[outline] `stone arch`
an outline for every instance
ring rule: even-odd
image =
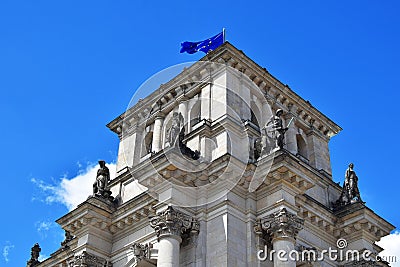
[[[194,125],[201,121],[201,104],[200,100],[197,100],[191,108],[189,112],[189,127],[188,131],[190,131]]]
[[[153,135],[153,131],[147,131],[149,132],[145,132],[145,136],[142,143],[142,151],[141,155],[142,157],[152,152],[152,147]]]
[[[261,118],[262,115],[261,114],[260,109],[259,109],[257,104],[253,101],[251,101],[250,106],[251,116],[250,120],[252,123],[260,128]]]
[[[306,159],[308,159],[308,151],[306,142],[302,136],[301,134],[296,134],[297,153],[297,154]]]

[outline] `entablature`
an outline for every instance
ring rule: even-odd
[[[57,220],[56,221],[63,229],[70,232],[75,237],[79,231],[89,225],[94,225],[98,224],[98,228],[104,229],[111,223],[112,214],[116,209],[112,202],[107,201],[98,197],[90,196],[86,201],[82,203],[75,209]]]
[[[273,160],[273,165],[272,163],[271,169],[266,170],[264,182],[264,185],[260,184],[259,186],[268,186],[276,180],[280,180],[282,176],[286,177],[287,182],[289,182],[296,186],[296,188],[300,188],[303,193],[308,189],[317,184],[322,182],[331,186],[335,187],[339,191],[341,190],[340,186],[333,182],[331,176],[327,175],[326,173],[321,171],[314,168],[286,150],[282,149],[283,150],[276,151],[272,159],[269,158],[261,159],[256,163],[257,169],[265,165],[262,161],[268,161]]]
[[[357,202],[345,206],[341,209],[334,212],[338,219],[335,232],[335,236],[338,237],[363,233],[368,236],[371,242],[379,241],[381,237],[388,235],[395,227],[391,224],[376,214],[363,203],[361,202]]]
[[[64,229],[68,231],[75,236],[89,227],[93,227],[105,233],[114,234],[133,224],[142,221],[147,221],[148,216],[154,214],[155,211],[151,208],[158,202],[156,200],[144,192],[117,208],[113,203],[105,203],[105,201],[96,197],[90,197],[74,210],[56,221]]]
[[[303,194],[304,195],[296,195],[296,204],[299,209],[299,216],[303,218],[307,222],[311,224],[316,227],[323,232],[331,234],[334,232],[337,219],[329,208],[323,205],[317,201],[308,196]]]

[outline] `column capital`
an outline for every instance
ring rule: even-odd
[[[188,234],[193,233],[198,234],[200,226],[197,220],[179,211],[177,211],[170,206],[168,208],[154,216],[149,218],[150,222],[150,226],[154,229],[157,235],[158,239],[167,236],[174,236],[180,239]]]
[[[87,251],[83,251],[80,255],[75,256],[73,260],[70,264],[73,264],[69,266],[86,266],[101,267],[103,266],[110,267],[112,266],[111,262],[105,259],[91,254],[86,252]]]
[[[295,214],[288,212],[286,208],[282,208],[282,209],[260,220],[262,230],[264,230],[274,239],[283,239],[287,238],[291,239],[295,239],[299,231],[303,228],[304,220],[300,218]],[[259,230],[259,225],[255,228]]]

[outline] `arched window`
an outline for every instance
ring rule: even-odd
[[[297,134],[296,136],[297,148],[297,153],[302,157],[306,159],[308,159],[308,155],[307,146],[305,141],[301,134]]]
[[[190,129],[189,129],[190,131],[192,127],[199,122],[200,122],[201,118],[201,106],[200,101],[197,101],[192,107],[190,110]]]
[[[251,117],[250,121],[255,125],[259,127],[260,127],[261,114],[259,109],[255,102],[252,101],[251,104]]]
[[[151,131],[147,133],[146,133],[143,144],[142,149],[142,156],[144,156],[152,152],[152,148],[153,132]]]

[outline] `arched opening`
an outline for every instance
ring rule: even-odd
[[[307,145],[302,135],[298,134],[296,135],[297,149],[297,154],[306,159],[308,159],[308,156]]]
[[[151,131],[147,133],[146,133],[143,144],[142,149],[142,157],[152,152],[152,148],[153,132]]]
[[[252,101],[251,104],[251,117],[250,121],[256,126],[260,128],[261,116],[260,109],[259,111],[258,107],[255,102]]]
[[[201,106],[200,101],[197,101],[192,107],[190,111],[190,127],[189,131],[190,131],[192,127],[201,121]]]

